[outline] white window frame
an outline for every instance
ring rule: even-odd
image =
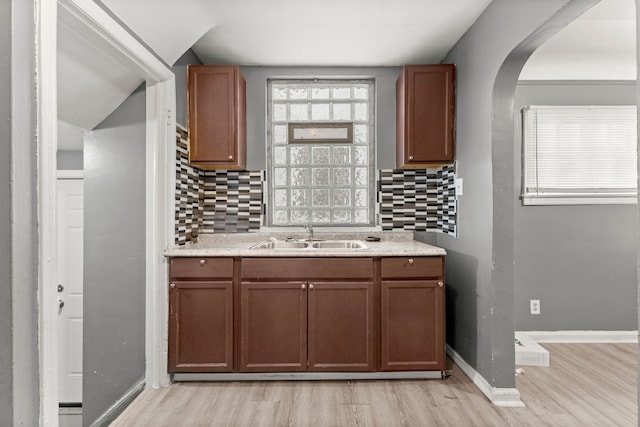
[[[587,185],[581,188],[574,185],[568,185],[562,188],[558,185],[543,187],[544,183],[538,182],[537,177],[543,167],[537,156],[537,144],[542,143],[537,140],[538,118],[538,112],[544,112],[552,120],[567,120],[567,117],[575,118],[577,122],[586,118],[590,122],[601,120],[603,115],[615,114],[620,120],[615,121],[620,125],[628,128],[629,135],[626,140],[637,141],[637,125],[636,106],[559,106],[531,105],[522,109],[522,174],[521,197],[523,205],[576,205],[599,204],[637,204],[637,175],[633,181],[636,188],[623,187],[617,188],[610,186],[603,188],[593,188]],[[626,169],[628,173],[636,174],[635,160],[636,156],[635,148],[628,158],[633,160],[633,166]],[[559,138],[579,138],[578,132],[559,136]],[[603,142],[614,141],[613,136],[612,139]],[[579,174],[574,177],[579,180]]]

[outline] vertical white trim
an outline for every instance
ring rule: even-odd
[[[37,145],[38,161],[37,165],[38,219],[38,290],[39,310],[38,329],[40,376],[40,413],[39,422],[41,426],[58,426],[58,382],[56,305],[57,301],[56,287],[57,277],[57,239],[56,168],[57,132],[57,2],[53,0],[36,1],[36,51]]]
[[[170,123],[174,123],[175,96],[172,70],[122,27],[110,16],[91,0],[37,0],[35,4],[37,82],[36,87],[38,175],[37,180],[38,202],[38,303],[39,381],[40,397],[38,418],[41,426],[58,426],[57,341],[56,321],[57,283],[56,259],[57,251],[56,206],[57,96],[57,30],[58,18],[77,30],[80,37],[96,35],[106,41],[113,49],[105,53],[127,64],[132,72],[144,78],[152,85],[156,82],[169,81],[165,84],[159,82],[163,95],[159,97],[153,95],[147,105],[152,105],[151,126],[163,130],[151,132],[147,139],[147,146],[151,146],[158,153],[147,157],[147,171],[155,171],[160,179],[152,189],[148,188],[152,195],[151,203],[160,207],[160,214],[151,219],[149,228],[154,232],[146,235],[155,239],[148,247],[147,258],[156,274],[151,278],[147,278],[148,290],[150,280],[163,280],[163,250],[168,240],[166,222],[168,204],[166,200],[172,193],[166,176],[174,168],[168,169],[166,163],[167,143],[167,114],[169,110]],[[152,359],[148,361],[147,373],[161,370],[167,365]],[[157,384],[164,385],[169,381],[165,368],[164,377],[157,374]],[[147,328],[163,329],[161,322],[154,318]],[[147,307],[151,298],[158,298],[147,292]],[[156,319],[163,309],[161,305],[155,311]],[[156,339],[152,342],[156,347],[163,344]],[[168,133],[173,139],[174,130]],[[57,5],[61,5],[59,17]]]
[[[175,178],[173,162],[175,154],[171,155],[170,147],[175,145],[175,79],[147,86],[146,169],[146,219],[146,349],[146,386],[155,388],[165,386],[170,382],[167,372],[167,297],[166,286],[168,281],[166,261],[162,253],[173,237],[173,228],[168,228],[169,220],[173,218],[171,209],[172,193],[168,191],[170,183]]]
[[[115,49],[111,54],[117,57],[119,61],[125,60],[130,70],[146,80],[151,81],[163,81],[173,78],[173,71],[141,43],[106,12],[92,0],[58,0],[60,7],[60,19],[74,28],[78,29],[81,34],[89,32],[97,35]]]

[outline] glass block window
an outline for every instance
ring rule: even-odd
[[[270,184],[270,194],[268,200],[268,225],[279,226],[310,224],[321,226],[369,226],[375,223],[374,158],[374,80],[273,80],[268,81],[268,180]],[[352,142],[311,142],[295,143],[289,140],[288,123],[353,123]]]

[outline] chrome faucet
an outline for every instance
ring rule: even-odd
[[[306,230],[308,234],[308,240],[313,240],[314,238],[314,232],[313,228],[311,224],[305,224],[304,227]]]

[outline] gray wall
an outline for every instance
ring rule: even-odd
[[[523,82],[518,85],[515,101],[516,119],[515,206],[515,304],[516,330],[636,330],[638,321],[636,260],[638,231],[637,205],[523,206],[519,199],[521,187],[521,110],[525,105],[636,105],[635,82]],[[541,315],[529,315],[529,299],[539,299],[541,303]]]
[[[189,49],[177,60],[172,69],[175,75],[176,95],[176,123],[186,127],[187,125],[187,65],[192,64],[199,64],[201,63],[199,59],[191,49]]]
[[[57,154],[57,170],[83,170],[83,151],[78,151],[58,150],[56,154]]]
[[[143,379],[145,374],[145,138],[146,103],[144,87],[142,86],[85,138],[84,160],[85,170],[84,300],[83,393],[83,425],[88,426],[103,414],[129,390]]]
[[[459,198],[459,238],[438,234],[438,244],[447,250],[447,343],[494,387],[511,388],[515,386],[514,365],[513,266],[512,255],[513,197],[513,149],[493,141],[497,131],[508,134],[513,145],[513,95],[519,67],[509,67],[508,74],[501,70],[513,51],[541,27],[556,28],[545,33],[547,38],[560,28],[587,7],[588,1],[572,0],[517,1],[494,0],[442,62],[457,64],[457,125],[456,154],[458,162],[458,174],[465,182],[464,195]],[[506,154],[508,159],[506,169],[493,156]],[[503,218],[504,226],[495,226],[495,218]],[[503,114],[502,121],[496,119],[496,112]],[[561,20],[554,17],[562,8]],[[495,184],[505,181],[506,189]],[[510,100],[508,87],[513,80]],[[498,99],[493,99],[496,92],[500,94]],[[573,7],[562,9],[569,3]],[[553,17],[560,22],[549,21]],[[506,191],[507,199],[501,196]]]
[[[13,137],[11,126],[12,120],[11,88],[12,84],[11,60],[2,60],[0,64],[0,140],[4,142],[0,144],[0,273],[0,318],[0,419],[7,420],[13,420],[13,352],[12,326],[13,321],[12,302],[12,269],[11,256],[12,252],[11,239],[12,234],[11,219],[12,206],[11,187],[11,168]],[[11,0],[0,0],[0,58],[11,58],[12,25],[11,18]]]
[[[247,83],[247,170],[266,170],[266,92],[267,78],[343,77],[352,78],[374,78],[376,86],[376,165],[378,169],[395,167],[395,83],[402,70],[398,67],[363,67],[359,68],[343,67],[241,67],[241,71]]]
[[[39,404],[39,355],[38,338],[37,273],[38,269],[37,238],[36,138],[35,77],[35,47],[34,2],[0,0],[0,66],[0,148],[0,424],[19,426],[38,426]]]

